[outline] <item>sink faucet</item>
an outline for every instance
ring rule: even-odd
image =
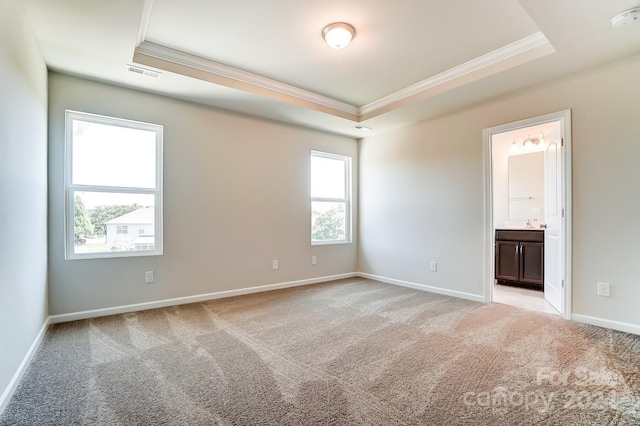
[[[526,225],[528,227],[533,228],[533,225],[531,219],[528,219]]]

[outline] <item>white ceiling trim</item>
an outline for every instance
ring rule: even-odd
[[[160,61],[177,65],[183,68],[181,74],[203,79],[188,70],[195,70],[207,73],[212,77],[206,80],[258,94],[265,95],[264,90],[252,90],[252,87],[262,89],[284,95],[288,98],[298,99],[305,102],[339,111],[356,121],[359,111],[358,107],[347,103],[249,72],[204,58],[157,44],[145,41],[135,48],[134,60],[147,65],[158,66],[147,62],[149,58],[154,58]],[[242,87],[232,84],[226,84],[229,80],[242,83]],[[274,98],[282,99],[281,95]],[[172,68],[167,71],[176,71]]]
[[[388,95],[359,108],[359,115],[370,118],[384,112],[399,106],[406,104],[408,100],[415,98],[419,95],[432,89],[455,81],[464,79],[463,84],[487,76],[486,72],[472,78],[473,74],[499,63],[508,68],[518,65],[523,62],[518,57],[537,49],[537,54],[528,57],[527,61],[556,52],[542,32],[538,32],[510,44],[478,57]],[[459,84],[446,88],[449,89],[459,86]],[[508,62],[512,62],[509,67]]]
[[[139,45],[145,41],[147,31],[151,16],[154,0],[143,0],[143,7],[141,23],[139,28],[136,45]]]
[[[402,89],[370,103],[360,107],[246,71],[191,54],[154,43],[143,41],[135,48],[133,61],[141,64],[253,93],[323,112],[358,122],[374,117],[420,99],[440,93],[555,52],[555,50],[542,32],[538,32]],[[139,37],[143,38],[150,17],[153,0],[145,0]]]

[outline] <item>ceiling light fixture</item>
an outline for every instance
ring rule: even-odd
[[[636,7],[625,11],[620,13],[610,20],[614,28],[620,28],[629,24],[634,23],[640,23],[640,7]]]
[[[349,24],[342,22],[337,22],[328,25],[323,29],[322,34],[327,44],[334,49],[341,49],[347,46],[355,36],[355,28]]]

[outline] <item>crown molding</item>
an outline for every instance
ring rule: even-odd
[[[360,107],[246,71],[185,52],[143,40],[135,49],[133,61],[137,63],[237,89],[330,114],[357,122],[363,121],[401,107],[410,103],[463,85],[555,52],[553,47],[541,31],[421,81]],[[146,0],[140,32],[140,37],[144,38],[153,0]]]
[[[542,32],[538,32],[510,44],[478,57],[395,92],[359,108],[359,115],[369,118],[389,110],[388,106],[405,104],[407,100],[439,86],[464,78],[468,81],[471,75],[498,63],[505,65],[509,61],[535,49],[539,50],[539,55],[535,58],[556,52]],[[479,78],[487,75],[483,74]]]
[[[342,117],[357,121],[359,113],[359,108],[353,105],[249,72],[194,55],[150,42],[144,41],[135,48],[134,55],[134,60],[145,65],[156,66],[161,63],[170,65],[168,70],[192,77],[202,79],[277,99],[292,102],[298,104],[302,101],[301,106],[312,107],[317,106],[319,110],[329,109],[329,112]],[[202,73],[206,73],[209,78],[204,78]]]
[[[154,0],[143,0],[143,6],[141,22],[139,28],[136,45],[139,45],[144,42],[149,24],[154,3]]]

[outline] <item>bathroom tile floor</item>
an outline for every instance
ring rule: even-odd
[[[530,310],[560,315],[558,311],[554,309],[552,305],[544,299],[544,293],[541,291],[504,285],[495,284],[493,298],[493,302],[515,306]]]

